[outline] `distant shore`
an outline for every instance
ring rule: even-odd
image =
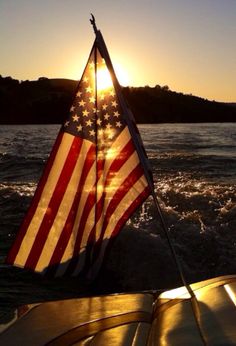
[[[0,124],[59,124],[63,122],[67,115],[74,97],[76,88],[78,81],[63,79],[50,79],[42,77],[35,81],[20,81],[7,77],[0,77]],[[214,122],[236,122],[236,103],[224,103],[215,101],[211,101],[198,97],[172,91],[166,86],[161,86],[157,85],[154,87],[123,87],[123,93],[135,117],[137,123],[191,123]]]

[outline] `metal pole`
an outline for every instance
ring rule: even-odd
[[[143,157],[139,154],[141,150],[137,150],[139,156],[145,173],[145,176],[148,182],[154,201],[154,203],[160,218],[162,227],[166,235],[167,240],[177,268],[182,282],[187,289],[190,295],[193,296],[193,293],[190,287],[187,283],[184,277],[183,271],[175,250],[169,235],[167,226],[162,212],[155,193],[153,183],[149,173],[147,170],[145,162]],[[92,18],[90,21],[93,27],[99,47],[102,49],[102,53],[104,56],[114,84],[114,87],[117,93],[117,96],[121,104],[123,109],[127,108],[124,100],[121,96],[121,89],[115,74],[113,66],[103,38],[101,32],[97,28],[94,16],[91,14]],[[136,135],[136,133],[129,118],[130,117],[126,117],[127,124],[133,139]]]

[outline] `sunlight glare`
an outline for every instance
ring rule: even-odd
[[[120,85],[123,86],[128,86],[129,84],[129,77],[127,73],[124,69],[120,64],[115,64],[114,67],[115,72]]]
[[[112,87],[112,80],[109,72],[107,68],[106,67],[102,67],[97,70],[97,88],[99,91],[102,90]]]
[[[230,298],[236,307],[236,298],[235,293],[230,286],[226,284],[224,287]]]
[[[98,90],[103,90],[112,87],[112,80],[109,72],[107,68],[106,67],[102,67],[97,70],[97,84]],[[124,70],[120,64],[115,64],[114,68],[115,72],[116,75],[120,85],[124,86],[128,86],[129,84],[129,80],[128,75],[125,70]]]

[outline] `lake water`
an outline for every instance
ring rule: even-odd
[[[153,170],[156,192],[174,244],[188,283],[220,275],[236,273],[236,124],[162,124],[160,125],[140,125],[139,127]],[[159,218],[150,197],[131,219],[115,241],[109,256],[97,281],[92,287],[87,288],[77,279],[63,279],[51,280],[5,265],[4,260],[31,200],[44,165],[60,127],[59,125],[30,125],[26,126],[1,126],[0,131],[0,277],[0,308],[7,320],[13,307],[23,303],[63,298],[83,294],[165,288],[181,285],[164,236],[159,223]]]

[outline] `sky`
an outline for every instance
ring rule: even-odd
[[[168,85],[171,90],[199,96],[206,99],[227,102],[236,102],[236,0],[88,0],[0,0],[0,74],[4,77],[9,76],[21,80],[36,80],[40,77],[57,78],[66,78],[79,80],[86,63],[95,37],[89,21],[91,12],[95,15],[97,26],[103,35],[119,80],[122,85],[137,86],[143,86]]]

